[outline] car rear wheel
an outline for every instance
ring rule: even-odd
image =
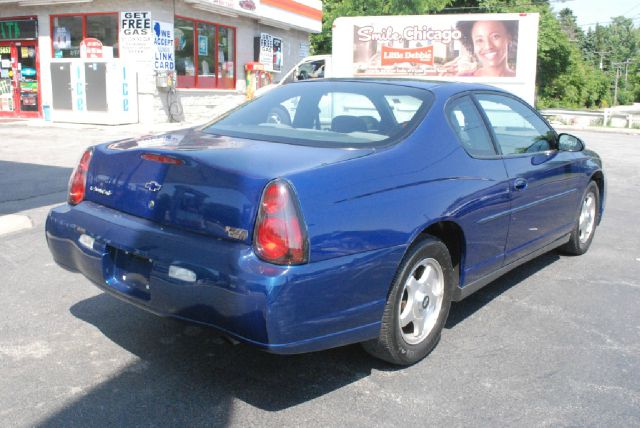
[[[561,251],[573,255],[583,255],[589,248],[594,236],[598,221],[600,196],[598,187],[595,182],[591,181],[586,190],[583,196],[578,217],[568,243],[561,247]]]
[[[419,361],[432,351],[438,342],[449,312],[454,275],[450,256],[446,246],[440,241],[431,236],[420,241],[410,249],[399,269],[389,294],[383,315],[380,336],[376,339],[363,343],[364,349],[375,357],[399,365],[408,365]]]

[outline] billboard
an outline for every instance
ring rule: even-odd
[[[339,18],[334,22],[333,37],[333,52],[336,76],[375,77],[414,77],[441,80],[471,81],[492,84],[514,92],[532,103],[535,87],[538,23],[538,14],[466,14],[457,15],[385,16]],[[352,44],[344,43],[344,40],[353,40]]]

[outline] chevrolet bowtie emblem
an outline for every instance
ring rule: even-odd
[[[155,181],[150,181],[144,185],[145,189],[146,189],[152,192],[158,192],[162,187],[162,185],[161,185]]]

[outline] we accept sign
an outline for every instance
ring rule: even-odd
[[[159,71],[171,71],[175,70],[175,61],[174,40],[173,25],[169,23],[158,21],[154,21],[153,27],[154,39],[154,70]]]

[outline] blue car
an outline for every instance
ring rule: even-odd
[[[437,343],[452,301],[459,301],[519,265],[555,248],[576,255],[587,252],[603,213],[606,186],[600,158],[573,135],[557,133],[533,108],[509,93],[484,85],[403,80],[330,79],[299,82],[280,87],[204,126],[158,136],[124,140],[89,147],[70,178],[68,203],[50,211],[46,225],[47,242],[57,264],[80,273],[106,292],[153,313],[208,325],[229,337],[279,354],[302,353],[360,342],[370,354],[395,364],[412,364],[427,355]]]

